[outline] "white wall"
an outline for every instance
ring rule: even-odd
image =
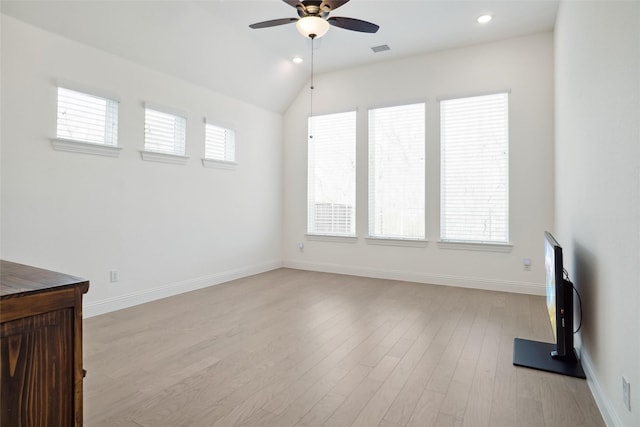
[[[274,268],[281,265],[282,205],[282,116],[159,73],[123,59],[35,28],[3,14],[2,19],[2,134],[2,242],[2,258],[86,277],[92,282],[86,300],[85,313],[92,314]],[[119,96],[119,142],[123,149],[119,158],[113,158],[54,151],[50,142],[56,131],[56,82],[57,78]],[[139,150],[143,149],[145,100],[178,109],[188,113],[187,143],[188,164],[183,166],[142,161]],[[204,155],[204,119],[205,115],[210,120],[232,125],[237,129],[237,169],[233,171],[203,168],[200,160]],[[109,283],[110,269],[119,270],[120,282]]]
[[[563,246],[566,267],[582,296],[584,307],[584,325],[577,344],[581,349],[583,363],[591,375],[591,386],[609,426],[640,426],[640,264],[640,2],[604,2],[565,2],[561,4],[556,25],[556,168],[557,184],[556,209],[557,237]],[[622,403],[622,375],[631,381],[632,412],[627,411]]]
[[[357,244],[306,240],[306,198],[307,174],[306,118],[309,112],[308,88],[302,91],[285,114],[284,215],[284,264],[293,267],[426,282],[544,294],[543,231],[552,228],[554,204],[553,171],[553,37],[550,32],[504,41],[399,60],[317,76],[314,94],[314,115],[357,109],[358,128],[357,145]],[[439,236],[439,114],[437,96],[471,95],[506,89],[510,90],[510,239],[513,244],[512,253],[504,253],[443,249],[437,243]],[[416,101],[427,101],[427,237],[429,242],[426,248],[367,245],[367,108],[401,104]],[[531,271],[524,271],[522,260],[531,256],[533,263]],[[297,249],[299,241],[305,244],[304,252]]]

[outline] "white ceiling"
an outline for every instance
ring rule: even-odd
[[[256,30],[247,27],[252,23],[278,18],[297,17],[296,10],[281,0],[218,0],[198,1],[184,0],[164,1],[142,0],[133,1],[103,0],[66,1],[50,0],[1,0],[1,12],[44,29],[98,48],[213,90],[277,112],[283,112],[309,79],[310,41],[299,34],[293,24]],[[470,45],[539,32],[553,30],[559,0],[460,1],[456,0],[352,0],[330,15],[356,18],[379,24],[380,30],[375,34],[365,34],[332,27],[326,35],[315,42],[315,72],[320,73],[429,52]],[[482,25],[477,23],[475,18],[484,13],[494,14],[493,22]],[[375,53],[370,48],[387,43],[391,51]],[[299,65],[293,64],[291,58],[301,56],[305,61]]]

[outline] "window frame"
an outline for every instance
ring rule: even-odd
[[[150,161],[173,164],[186,164],[189,158],[186,154],[187,138],[187,128],[188,120],[186,114],[177,110],[150,103],[144,103],[144,149],[140,151],[143,160]],[[148,147],[147,130],[148,123],[147,116],[147,111],[153,114],[157,114],[161,116],[172,116],[174,120],[173,134],[174,152],[155,149]],[[175,146],[176,140],[175,136],[177,129],[174,125],[178,119],[182,119],[182,128],[183,150],[181,153],[174,150],[179,147]]]
[[[208,122],[205,117],[204,124],[204,133],[205,137],[204,142],[204,157],[201,159],[203,167],[210,168],[234,170],[238,166],[236,152],[237,131],[235,127],[231,126],[226,126],[218,123]],[[207,151],[209,140],[209,134],[208,132],[210,128],[216,128],[225,131],[225,139],[223,142],[224,159],[207,156]],[[232,134],[231,149],[230,150],[228,132]],[[230,159],[226,158],[231,150],[232,158]]]
[[[357,190],[356,186],[357,172],[357,145],[358,123],[357,110],[353,110],[317,115],[308,117],[307,124],[307,135],[308,147],[307,156],[307,219],[306,236],[315,240],[321,239],[325,239],[329,241],[351,243],[357,240]],[[346,116],[344,120],[348,120],[350,128],[345,131],[349,133],[349,138],[352,138],[351,145],[349,149],[351,158],[347,159],[353,164],[353,170],[345,173],[352,176],[352,180],[346,188],[352,187],[352,203],[349,220],[349,232],[343,232],[335,231],[327,232],[318,230],[318,225],[315,221],[316,207],[319,203],[324,204],[328,203],[332,205],[332,209],[338,205],[348,207],[348,204],[340,203],[331,203],[317,199],[315,187],[317,151],[315,149],[318,142],[318,135],[316,130],[318,125],[314,122],[332,116]],[[312,201],[315,203],[312,208]],[[313,138],[315,132],[316,139]],[[313,201],[311,198],[313,194]]]
[[[511,219],[510,210],[509,167],[510,159],[509,155],[510,139],[510,128],[509,124],[510,120],[510,90],[499,90],[499,91],[438,98],[440,125],[440,225],[440,239],[438,243],[439,247],[443,249],[451,249],[474,250],[498,252],[510,252],[512,248],[510,240],[510,223]],[[444,235],[445,227],[445,169],[445,126],[443,118],[443,102],[491,96],[496,96],[501,95],[505,96],[504,107],[504,135],[505,139],[504,146],[505,157],[504,174],[505,186],[504,191],[506,207],[504,211],[506,218],[504,225],[505,229],[505,240],[471,239],[456,238]]]
[[[414,100],[409,102],[380,106],[372,107],[367,110],[367,117],[368,139],[367,144],[368,166],[368,189],[367,193],[368,203],[368,221],[367,230],[368,234],[366,240],[368,244],[381,245],[401,246],[422,247],[426,246],[427,236],[427,184],[426,180],[427,172],[427,102],[424,100]],[[380,234],[375,233],[376,220],[375,203],[375,176],[376,164],[374,164],[375,149],[372,137],[374,122],[372,122],[372,113],[381,110],[390,110],[396,108],[410,107],[421,106],[422,108],[421,150],[422,160],[421,176],[422,190],[422,235]]]
[[[65,82],[56,82],[56,138],[51,138],[51,142],[53,150],[112,157],[118,157],[122,149],[119,145],[119,98],[112,95],[105,95],[100,90],[89,89]],[[78,102],[86,102],[88,98],[93,98],[105,102],[103,122],[103,132],[104,136],[102,140],[74,138],[65,136],[60,132],[61,122],[61,91],[80,95]],[[112,131],[107,131],[110,126]]]

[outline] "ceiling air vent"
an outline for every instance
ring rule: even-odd
[[[390,50],[390,47],[388,45],[384,44],[385,45],[376,46],[371,48],[374,53],[377,53],[386,51]]]

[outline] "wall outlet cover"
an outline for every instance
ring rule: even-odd
[[[110,273],[110,282],[118,282],[119,280],[119,272],[116,270],[111,270]]]

